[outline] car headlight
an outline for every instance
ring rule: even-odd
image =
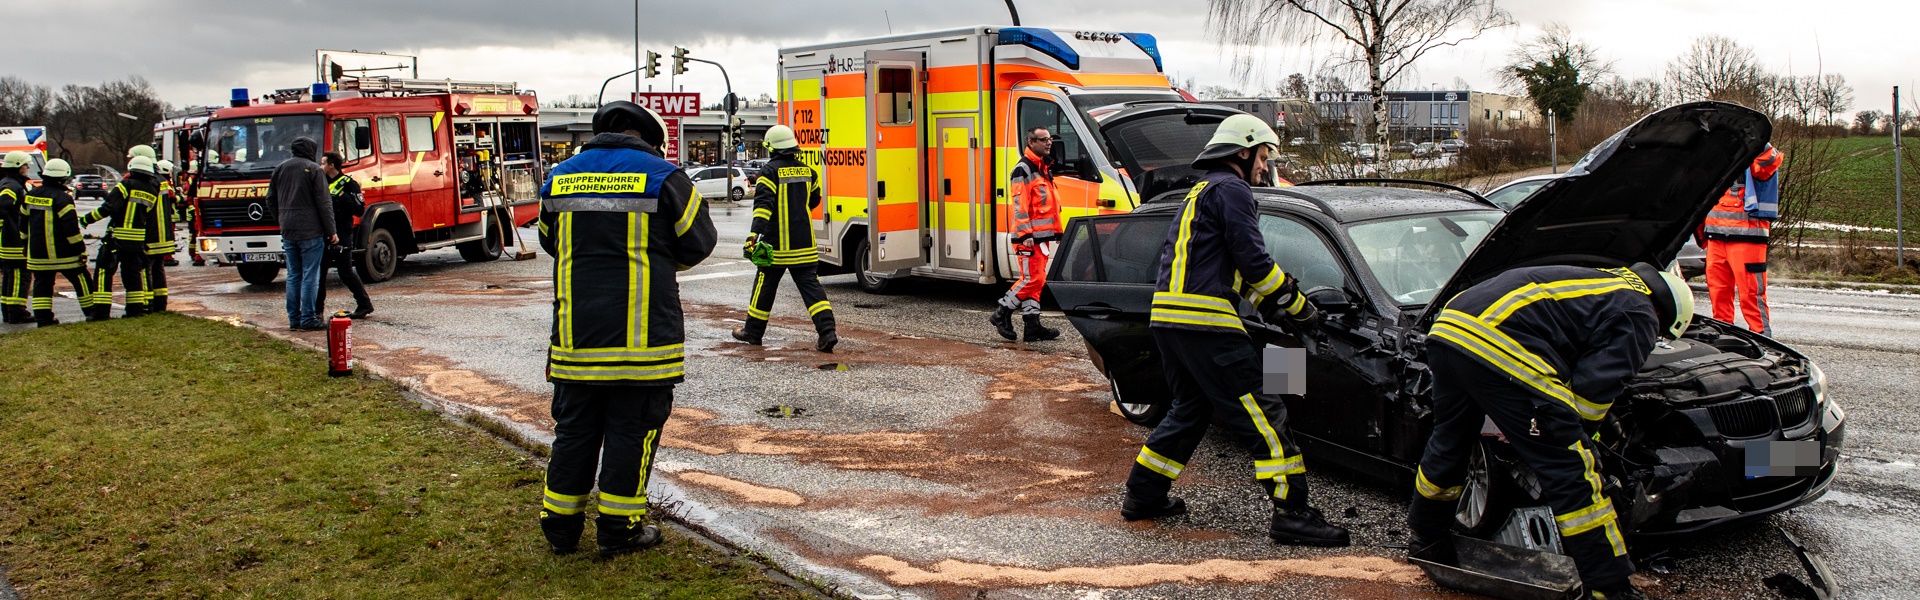
[[[1825,404],[1825,391],[1826,377],[1823,371],[1811,360],[1806,361],[1808,369],[1808,383],[1813,395],[1816,404]]]

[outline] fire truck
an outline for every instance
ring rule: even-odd
[[[150,145],[156,152],[156,159],[170,161],[184,172],[195,171],[197,156],[193,154],[190,141],[198,136],[203,138],[206,126],[215,107],[190,107],[180,111],[164,115],[161,121],[154,125],[154,134]]]
[[[39,184],[41,170],[45,163],[45,156],[48,143],[45,126],[0,126],[0,154],[16,151],[25,151],[29,156],[27,171],[30,186]]]
[[[253,102],[243,88],[234,90],[234,106],[214,111],[195,146],[203,149],[195,186],[200,254],[222,265],[236,266],[243,280],[257,285],[273,281],[284,264],[275,213],[265,204],[270,173],[286,157],[295,138],[309,137],[345,158],[344,172],[359,182],[368,207],[357,226],[355,265],[362,278],[372,283],[390,279],[404,256],[453,245],[470,262],[494,261],[513,240],[514,228],[533,222],[538,216],[538,186],[543,173],[538,141],[537,96],[513,83],[364,77],[341,79],[337,91],[324,84],[279,91]]]
[[[923,277],[990,283],[1017,278],[1019,266],[1010,239],[1011,209],[1006,177],[1022,155],[1024,132],[1043,126],[1056,137],[1052,160],[1062,218],[1130,211],[1143,200],[1192,183],[1201,174],[1186,166],[1232,109],[1198,103],[1169,85],[1155,37],[1148,34],[982,26],[780,49],[779,121],[793,128],[802,146],[801,158],[820,171],[825,198],[812,217],[824,271],[854,271],[863,289],[878,293],[904,277]]]

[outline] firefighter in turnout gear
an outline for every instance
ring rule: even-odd
[[[111,279],[115,270],[119,271],[125,292],[125,317],[136,317],[146,314],[152,295],[149,286],[148,255],[151,234],[160,226],[159,212],[161,208],[160,190],[152,158],[137,155],[129,161],[126,175],[106,196],[101,206],[81,217],[80,222],[83,227],[106,218],[109,224],[98,254],[93,294],[95,305],[111,306]]]
[[[145,240],[145,249],[149,298],[149,312],[162,312],[167,310],[168,291],[165,268],[171,260],[175,264],[173,256],[178,250],[174,229],[175,203],[174,190],[171,184],[173,166],[170,161],[161,160],[154,163],[160,200],[156,205],[155,216],[155,226],[148,230]]]
[[[1681,276],[1643,263],[1627,268],[1601,269],[1567,266],[1516,268],[1469,288],[1449,301],[1429,332],[1428,363],[1434,378],[1432,397],[1434,427],[1417,471],[1409,517],[1412,555],[1447,564],[1457,564],[1450,531],[1471,458],[1482,437],[1483,423],[1489,418],[1538,478],[1543,499],[1553,510],[1565,553],[1574,559],[1583,582],[1594,598],[1638,598],[1627,579],[1633,569],[1613,505],[1600,471],[1600,427],[1611,406],[1663,336],[1678,338],[1693,317],[1693,296]]]
[[[764,142],[773,155],[756,180],[752,228],[747,244],[750,248],[762,243],[771,247],[771,264],[759,265],[744,326],[731,332],[734,339],[759,346],[768,323],[780,280],[790,274],[817,332],[815,350],[831,353],[838,340],[833,312],[817,274],[818,252],[810,215],[821,203],[821,189],[816,171],[798,159],[798,143],[793,130],[784,125],[776,125],[767,132]]]
[[[1041,300],[1049,261],[1062,230],[1057,197],[1053,184],[1050,157],[1055,137],[1046,129],[1037,126],[1027,133],[1027,145],[1020,160],[1010,172],[1008,186],[1014,209],[1012,217],[1012,239],[1021,262],[1021,275],[1002,298],[989,320],[1000,336],[1009,341],[1017,340],[1011,318],[1016,309],[1021,314],[1024,325],[1024,338],[1029,342],[1058,339],[1059,331],[1040,324]]]
[[[1250,184],[1266,180],[1268,160],[1280,139],[1257,117],[1236,114],[1224,120],[1192,165],[1208,172],[1190,192],[1164,244],[1150,319],[1151,333],[1161,356],[1167,357],[1167,379],[1173,398],[1171,408],[1138,454],[1128,479],[1121,515],[1129,521],[1184,513],[1185,502],[1168,494],[1211,424],[1220,424],[1255,455],[1253,474],[1273,505],[1269,537],[1281,544],[1344,546],[1349,543],[1349,531],[1327,523],[1319,511],[1309,506],[1303,457],[1289,433],[1285,406],[1279,397],[1262,393],[1261,348],[1247,333],[1236,305],[1246,300],[1270,321],[1286,320],[1288,326],[1303,332],[1318,326],[1319,310],[1303,298],[1293,277],[1283,272],[1266,252]]]
[[[5,153],[4,159],[0,159],[0,321],[9,324],[20,324],[32,321],[28,306],[28,289],[31,282],[25,266],[25,250],[24,217],[21,203],[26,191],[25,186],[27,182],[26,169],[30,160],[29,155],[21,150]]]
[[[1707,254],[1705,274],[1713,318],[1734,324],[1736,303],[1750,330],[1772,336],[1766,296],[1767,272],[1767,255],[1771,223],[1778,215],[1778,181],[1775,176],[1785,157],[1771,144],[1754,160],[1748,171],[1726,192],[1704,220],[1700,232],[1705,239],[1704,248]]]
[[[637,552],[660,542],[659,528],[646,524],[648,482],[662,426],[671,412],[673,386],[684,379],[683,316],[676,280],[677,271],[693,267],[712,253],[716,240],[715,226],[688,176],[656,150],[665,140],[665,123],[656,113],[628,101],[604,103],[592,118],[594,135],[581,153],[554,167],[543,188],[538,229],[542,248],[554,258],[555,301],[547,370],[555,389],[552,405],[555,430],[539,524],[555,554],[576,552],[588,505],[597,503],[596,534],[601,557]],[[598,496],[593,498],[598,465]]]
[[[46,164],[42,173],[42,185],[24,194],[16,212],[25,238],[25,266],[33,276],[31,299],[34,322],[43,327],[57,324],[52,304],[55,276],[64,276],[75,291],[75,296],[88,320],[102,320],[110,306],[96,305],[85,265],[85,245],[72,194],[66,185],[72,169],[64,159],[53,159]]]
[[[170,241],[177,240],[176,226],[185,222],[188,217],[183,208],[187,203],[182,195],[175,165],[169,160],[157,160],[155,165],[161,180],[160,185],[166,209],[162,216],[166,238]],[[178,260],[171,251],[162,258],[162,264],[167,267],[178,266]],[[160,282],[158,286],[164,286],[164,282]],[[156,289],[156,297],[160,295]],[[175,243],[175,250],[179,249]]]

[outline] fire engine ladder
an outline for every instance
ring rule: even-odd
[[[515,94],[520,92],[516,82],[493,82],[444,79],[439,80],[378,77],[346,78],[339,81],[339,89],[371,93],[384,93],[398,95],[463,93],[472,94]]]

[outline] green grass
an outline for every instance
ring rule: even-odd
[[[1834,149],[1840,158],[1828,181],[1832,191],[1827,202],[1809,208],[1808,217],[1815,220],[1836,222],[1854,225],[1890,228],[1895,226],[1892,141],[1890,136],[1861,136],[1833,139]],[[1920,163],[1920,138],[1903,138],[1904,158],[1903,184],[1908,211],[1906,221],[1909,230],[1917,229],[1914,222],[1920,218],[1912,209],[1920,209]]]
[[[654,550],[603,562],[592,558],[589,526],[585,552],[564,558],[548,555],[535,522],[543,471],[530,459],[487,436],[417,407],[384,381],[325,377],[324,357],[250,330],[182,316],[158,316],[0,334],[0,560],[12,582],[29,598],[179,597],[486,598],[502,597],[793,598],[802,594],[762,575],[757,567],[675,534]]]

